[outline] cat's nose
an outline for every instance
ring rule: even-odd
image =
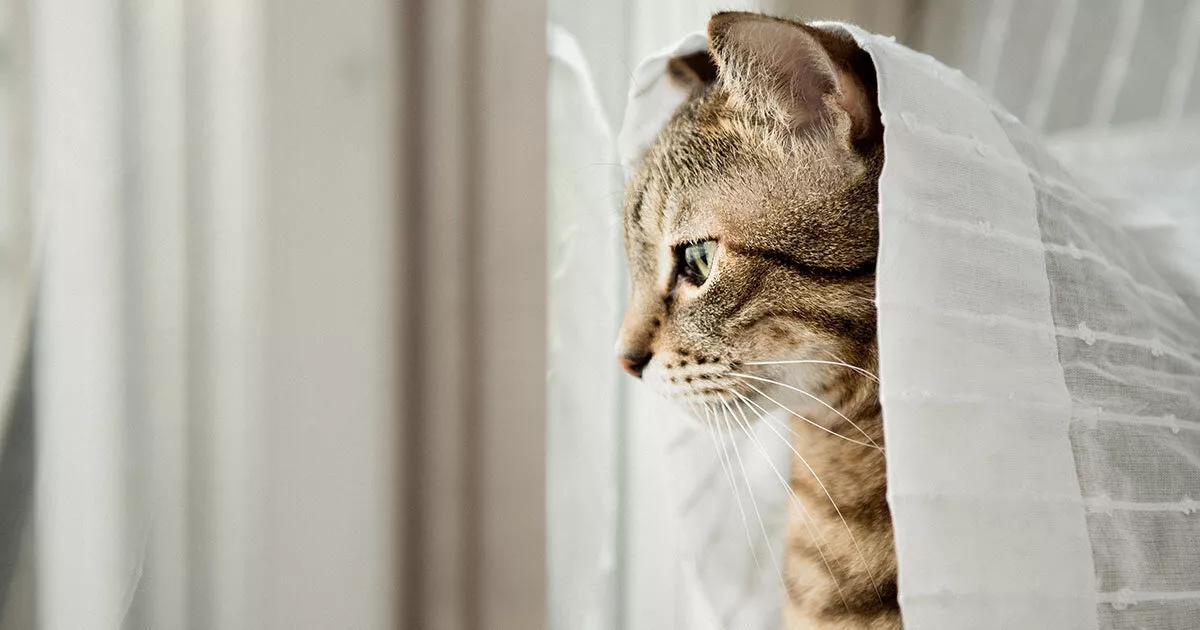
[[[630,352],[621,355],[619,359],[621,366],[625,371],[634,376],[640,378],[645,367],[650,361],[652,354],[648,352],[643,351],[641,352]]]

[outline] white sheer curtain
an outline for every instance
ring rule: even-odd
[[[906,43],[964,71],[1033,129],[1050,134],[1083,127],[1099,132],[1133,123],[1174,122],[1200,111],[1200,82],[1196,74],[1200,37],[1200,4],[1194,0],[1111,0],[1034,2],[1029,0],[991,0],[967,3],[950,0],[929,0],[916,19],[916,27]]]
[[[39,2],[0,3],[28,53],[4,57],[27,86],[17,124],[27,129],[29,150],[15,156],[13,173],[31,172],[28,199],[4,189],[0,235],[45,227],[17,253],[41,246],[41,273],[23,279],[38,308],[0,294],[0,313],[21,305],[32,329],[32,408],[22,410],[35,435],[25,455],[36,460],[36,481],[17,489],[36,505],[21,565],[3,567],[7,589],[0,624],[6,628],[205,628],[387,627],[393,622],[396,420],[394,333],[395,174],[390,170],[396,135],[394,21],[388,2],[359,2],[344,8],[316,2]],[[13,344],[7,321],[0,321],[4,381]],[[4,493],[15,491],[8,466],[14,453],[4,452]],[[0,284],[22,267],[3,261]],[[24,533],[6,518],[5,541]]]
[[[962,68],[1034,131],[999,116],[1010,145],[1033,174],[1036,214],[1049,285],[1052,321],[1063,381],[1070,396],[1069,435],[1093,555],[1098,625],[1104,628],[1191,628],[1198,614],[1196,549],[1200,547],[1200,526],[1195,518],[1200,459],[1192,428],[1200,405],[1196,366],[1200,313],[1196,300],[1200,273],[1194,253],[1200,240],[1200,190],[1196,186],[1200,157],[1196,116],[1200,111],[1200,1],[1144,2],[1137,0],[1037,3],[998,1],[966,5],[932,2],[923,20],[921,44]],[[1035,131],[1047,133],[1047,146],[1067,167],[1059,167],[1040,146]],[[932,122],[940,127],[947,117],[935,116]]]
[[[879,278],[884,387],[892,478],[899,483],[913,471],[912,486],[892,488],[907,596],[906,620],[930,627],[956,627],[990,618],[999,626],[1049,623],[1053,627],[1189,628],[1196,618],[1196,551],[1200,533],[1193,496],[1200,478],[1200,447],[1190,433],[1199,407],[1200,314],[1194,297],[1198,270],[1190,252],[1200,243],[1194,186],[1176,174],[1195,171],[1198,160],[1193,125],[1166,118],[1176,139],[1142,128],[1132,132],[1109,129],[1060,153],[1078,164],[1076,173],[1050,159],[1032,132],[1002,111],[970,124],[963,115],[971,110],[947,92],[962,90],[970,103],[974,87],[955,88],[952,73],[936,72],[932,81],[895,64],[883,108],[895,112],[888,128],[889,167],[881,184],[882,248],[891,261]],[[938,479],[967,480],[940,498],[940,509],[918,520],[922,530],[905,532],[911,522],[904,505],[930,509],[915,497],[935,496]],[[926,448],[914,448],[923,470],[908,470],[903,459],[914,428],[943,416],[953,422],[928,434]],[[1020,552],[995,558],[975,580],[958,572],[975,553],[990,559],[988,548]],[[935,344],[963,332],[952,350],[921,345],[941,359],[937,365],[910,358],[914,340]],[[944,279],[928,297],[899,271],[921,262],[924,276]],[[953,553],[957,534],[936,529],[955,526],[955,505],[961,505],[972,542]],[[1019,169],[1000,199],[975,199],[1008,174]],[[1098,165],[1140,174],[1125,180],[1094,180]],[[985,414],[963,423],[962,411],[983,412],[992,407],[1003,410],[992,434]],[[960,461],[955,445],[987,444],[988,451]],[[1016,270],[1032,263],[1031,274],[1010,290],[994,283],[1021,279]],[[1100,83],[1100,103],[1122,91],[1118,84]],[[980,384],[1004,394],[971,401]],[[983,168],[975,177],[930,177],[930,173],[956,173]],[[1044,400],[1034,393],[1052,382],[1060,390]],[[1149,173],[1157,180],[1153,196],[1142,195]],[[1007,381],[1036,375],[1035,366],[1046,376],[1028,384]],[[1047,346],[1053,355],[1011,355]],[[887,56],[876,54],[882,77],[889,74]],[[907,533],[929,541],[931,546],[912,547]],[[1018,251],[1027,246],[1040,255],[1023,261]],[[914,592],[916,580],[928,580],[929,592]],[[1040,293],[1031,303],[1016,298],[1035,289]],[[985,492],[975,485],[990,478],[997,485]],[[1133,137],[1143,150],[1121,150]],[[1100,109],[1099,125],[1108,123],[1111,111]],[[970,370],[983,366],[988,372],[972,380]],[[1086,540],[1073,521],[1086,520]],[[992,138],[982,132],[987,126],[1003,132]],[[887,50],[888,44],[874,40],[871,50]],[[1039,532],[1013,523],[1038,523]],[[1126,71],[1154,71],[1132,64]],[[1001,224],[1020,217],[1024,225]]]
[[[23,25],[25,14],[24,5],[3,2],[0,6],[0,58],[6,61],[0,69],[0,405],[10,400],[19,380],[19,367],[22,355],[27,349],[28,329],[33,300],[34,251],[35,245],[33,218],[29,211],[28,160],[28,77],[24,69],[28,56],[28,43]],[[4,439],[7,415],[0,411],[0,445]]]
[[[0,629],[61,628],[407,628],[527,630],[543,626],[545,603],[545,103],[545,3],[539,0],[100,0],[0,0]]]

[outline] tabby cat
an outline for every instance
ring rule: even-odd
[[[785,625],[787,629],[900,628],[893,535],[885,491],[883,434],[876,376],[877,357],[874,280],[878,235],[878,181],[883,162],[883,130],[876,102],[875,74],[869,57],[844,34],[756,14],[730,12],[713,15],[708,25],[709,52],[671,60],[669,73],[691,93],[644,154],[626,193],[624,227],[633,291],[618,345],[622,367],[693,411],[698,420],[736,431],[772,411],[789,410],[793,456],[790,484],[797,500],[791,502],[785,562]]]

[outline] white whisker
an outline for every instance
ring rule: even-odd
[[[778,406],[783,410],[813,426],[829,434],[844,440],[868,448],[883,450],[876,445],[871,444],[859,441],[836,432],[808,418],[789,408],[768,395],[760,389],[749,383],[743,380],[742,384]]]
[[[832,359],[840,363],[848,364],[844,358],[836,354],[828,349],[822,348],[821,351]]]
[[[820,533],[810,512],[791,486],[771,460],[770,454],[750,429],[750,423],[741,409],[741,401],[752,402],[742,394],[733,389],[724,389],[742,400],[736,400],[738,411],[741,415],[740,425],[743,431],[759,450],[770,468],[784,488],[793,502],[801,511],[804,517],[802,520],[812,538],[821,559],[826,568],[844,606],[849,609],[839,581],[822,547],[828,543]],[[747,404],[751,411],[755,413],[764,424],[768,422],[766,417],[752,406]]]
[[[710,414],[712,410],[708,404],[704,404],[706,424],[722,467],[729,483],[742,520],[743,526],[755,565],[761,569],[761,565],[749,526],[748,521],[742,502],[739,489],[734,479],[732,469],[732,462],[727,451],[724,446],[724,441],[719,439],[715,426],[715,422]]]
[[[745,365],[777,365],[800,364],[819,364],[845,367],[855,371],[877,382],[879,379],[875,374],[861,367],[839,361],[832,361],[812,359],[806,359],[802,360],[757,361],[744,362]]]
[[[783,441],[814,479],[830,502],[851,540],[867,572],[878,599],[882,602],[882,597],[875,578],[858,541],[843,515],[839,507],[820,477],[803,456],[798,451],[795,446],[768,422],[764,422],[764,425]]]
[[[743,481],[747,490],[756,517],[773,566],[779,579],[781,588],[786,592],[787,587],[767,531],[753,491],[745,465],[740,453],[736,438],[730,418],[732,413],[723,395],[719,397],[725,409],[724,417],[726,426],[730,433],[730,442],[742,473]]]
[[[765,422],[769,422],[773,419],[770,415],[770,411],[766,409],[754,401],[747,398],[746,403],[753,406],[752,411],[754,410],[753,407],[757,407],[759,417]],[[795,429],[787,419],[783,419],[780,423],[780,427],[787,432],[793,437],[799,439],[806,439],[803,435]],[[863,443],[858,443],[871,449],[871,446]]]
[[[840,411],[836,409],[820,398],[802,389],[786,383],[756,376],[737,372],[730,372],[729,374],[736,377],[748,378],[780,386],[796,392],[806,396],[817,402],[835,414],[848,423],[867,439],[870,445],[878,449],[882,450],[868,434],[860,427]]]

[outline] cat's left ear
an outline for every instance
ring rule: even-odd
[[[849,141],[855,144],[871,141],[882,129],[875,99],[875,82],[873,65],[868,54],[860,49],[849,37],[796,22],[743,12],[724,12],[713,15],[708,24],[709,46],[719,68],[719,78],[728,91],[751,107],[767,111],[791,130],[800,131],[816,123],[826,123],[845,132]]]
[[[715,61],[707,49],[693,53],[674,57],[668,61],[667,70],[672,81],[688,92],[693,92],[701,89],[715,82],[718,73],[718,69]]]

